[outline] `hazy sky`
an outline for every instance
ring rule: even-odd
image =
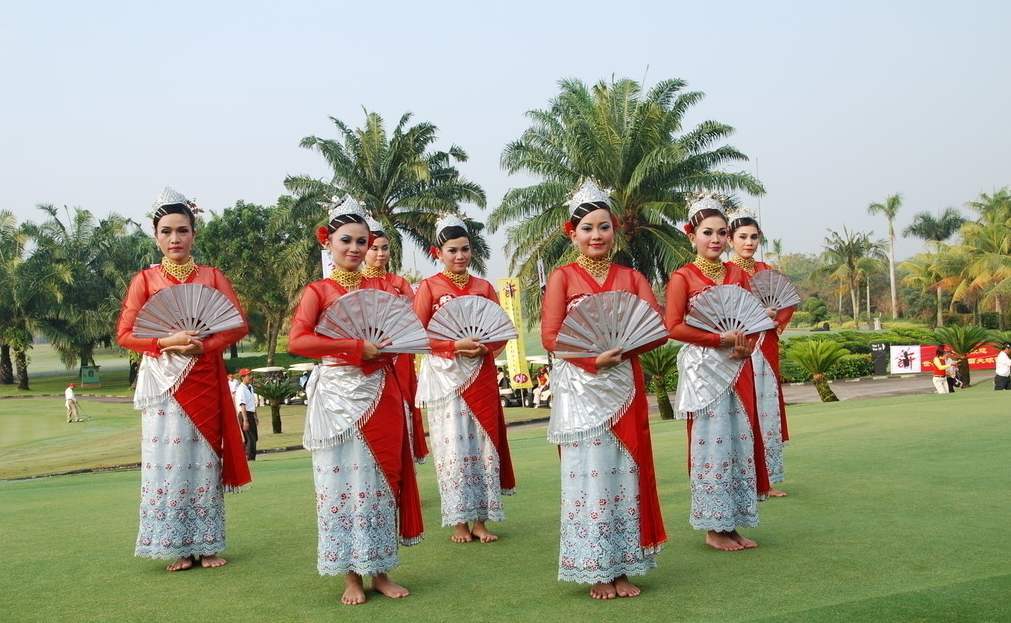
[[[155,7],[143,2],[4,2],[0,16],[0,182],[4,191],[0,204],[22,219],[37,218],[36,203],[81,206],[101,215],[114,211],[140,219],[166,183],[197,199],[202,207],[219,211],[239,199],[270,204],[282,191],[285,174],[326,174],[321,157],[297,146],[305,135],[333,136],[328,115],[359,125],[363,107],[381,113],[392,125],[405,110],[440,127],[440,147],[456,142],[471,155],[461,171],[484,187],[493,208],[508,188],[529,181],[507,175],[498,167],[502,147],[528,127],[523,112],[546,105],[564,76],[591,82],[616,76],[655,81],[677,76],[707,94],[689,120],[717,119],[738,129],[729,142],[745,152],[769,192],[760,202],[766,234],[783,240],[787,251],[818,251],[827,227],[885,231],[882,220],[865,215],[867,204],[899,191],[904,197],[900,228],[918,211],[958,207],[978,194],[1011,183],[1011,53],[1007,41],[1011,2],[982,2],[532,2],[176,2]],[[504,276],[505,260],[499,234],[489,276]],[[920,250],[918,241],[901,241],[900,258]],[[432,270],[418,254],[419,270]]]

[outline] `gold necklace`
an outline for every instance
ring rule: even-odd
[[[460,287],[466,286],[470,278],[469,274],[468,272],[460,273],[454,273],[445,268],[442,272],[442,274],[452,281],[456,285]]]
[[[365,278],[378,278],[385,277],[387,271],[382,267],[375,267],[366,265],[363,270],[363,274]]]
[[[696,254],[693,262],[701,271],[704,275],[716,283],[721,283],[725,277],[726,268],[723,263],[717,260],[711,260]]]
[[[196,266],[191,256],[185,262],[179,265],[168,258],[163,256],[161,262],[161,268],[165,274],[173,277],[182,283],[196,270]]]
[[[608,275],[611,265],[611,261],[609,258],[595,259],[590,258],[585,255],[581,254],[576,258],[576,263],[590,274],[596,279],[604,278]]]
[[[735,255],[731,260],[731,262],[737,265],[746,271],[750,275],[754,275],[756,271],[756,261],[752,258],[745,258]]]
[[[340,285],[349,290],[358,289],[364,275],[358,271],[348,271],[335,267],[331,273],[330,278]]]

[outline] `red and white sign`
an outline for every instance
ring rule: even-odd
[[[908,374],[921,372],[921,346],[917,345],[895,346],[890,346],[889,370],[893,374]]]

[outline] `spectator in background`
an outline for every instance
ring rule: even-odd
[[[244,434],[247,460],[251,461],[255,460],[257,451],[256,446],[258,438],[256,408],[257,399],[252,389],[252,377],[250,369],[243,369],[239,371],[241,382],[236,392],[235,400],[242,430]]]
[[[949,393],[954,393],[956,387],[962,388],[963,384],[959,376],[959,360],[962,358],[952,351],[948,351],[945,361],[947,365],[946,373],[946,377]]]
[[[932,381],[937,394],[945,394],[953,392],[953,389],[949,389],[947,378],[947,370],[949,366],[947,362],[945,346],[938,345],[935,356],[932,361],[933,367],[933,376]]]
[[[70,383],[65,390],[65,404],[67,415],[67,423],[78,422],[82,421],[80,414],[79,408],[74,391],[76,384]]]
[[[994,383],[995,390],[1011,390],[1011,342],[1005,342],[997,356]]]

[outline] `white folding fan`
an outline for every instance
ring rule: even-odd
[[[618,347],[624,352],[630,351],[654,341],[668,337],[668,333],[659,314],[645,301],[632,293],[614,291],[595,294],[583,298],[568,313],[558,334],[556,356],[595,356]]]
[[[428,326],[428,334],[434,339],[455,341],[472,337],[481,343],[505,341],[516,338],[518,334],[514,326],[501,306],[486,298],[473,295],[468,295],[452,299],[440,307],[433,315]]]
[[[801,301],[800,296],[795,286],[786,275],[776,270],[769,270],[758,271],[750,280],[752,291],[766,307],[771,307],[778,310],[798,305]]]
[[[158,338],[170,336],[180,331],[196,331],[198,338],[243,326],[245,323],[237,307],[222,293],[216,289],[200,284],[181,284],[164,288],[153,295],[140,310],[134,323],[133,332],[136,337],[145,338]]]
[[[718,285],[704,291],[692,299],[689,310],[684,321],[691,326],[715,333],[722,333],[730,331],[739,331],[745,334],[752,334],[776,328],[774,321],[769,318],[761,301],[753,294],[737,285]]]
[[[428,335],[407,299],[381,290],[368,288],[352,291],[338,298],[322,314],[315,329],[317,333],[337,339],[362,339],[377,345],[389,342],[379,350],[386,353],[425,353],[430,351]]]

